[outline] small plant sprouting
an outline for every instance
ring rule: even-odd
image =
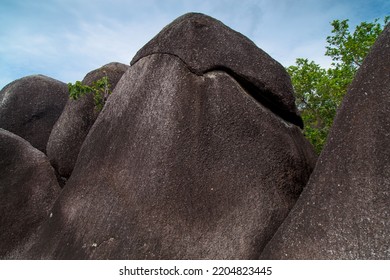
[[[83,84],[79,80],[74,83],[68,83],[69,97],[74,100],[78,100],[81,97],[89,93],[93,95],[96,111],[101,111],[108,97],[111,93],[110,86],[107,75],[94,82],[89,86]]]

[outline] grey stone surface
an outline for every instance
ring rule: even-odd
[[[390,259],[390,93],[390,25],[387,25],[361,66],[339,110],[326,145],[307,186],[286,220],[263,252],[261,258],[266,259]]]
[[[71,174],[77,159],[77,157],[84,140],[100,112],[96,110],[92,94],[88,94],[76,100],[69,99],[62,114],[54,126],[47,144],[47,154],[52,164],[58,172],[60,176],[68,178]],[[121,63],[112,62],[88,73],[83,80],[83,84],[91,86],[91,84],[107,75],[112,91],[120,79],[129,66]]]
[[[54,171],[45,155],[40,151],[30,145],[27,141],[12,133],[0,128],[0,258],[12,258],[24,252],[28,247],[34,234],[43,221],[49,217],[49,212],[60,191]]]
[[[28,258],[59,259],[243,259],[258,258],[262,249],[287,215],[307,181],[315,163],[314,151],[302,134],[300,128],[282,119],[253,98],[230,74],[220,70],[210,71],[202,75],[194,74],[182,60],[173,55],[157,54],[139,59],[122,77],[84,142],[72,175],[53,208],[53,216],[45,225],[39,235],[39,240],[29,252]]]
[[[68,98],[68,89],[66,84],[51,78],[41,75],[32,75],[17,80],[4,87],[0,92],[0,127],[16,134],[27,140],[35,147],[45,153],[47,142],[53,126],[62,112]]]
[[[250,90],[254,97],[261,100],[262,105],[266,106],[290,122],[303,127],[303,123],[296,109],[293,89],[288,75],[283,66],[269,56],[246,37],[228,27],[218,20],[202,14],[190,13],[180,17],[167,26],[138,52],[132,61],[132,65],[141,58],[151,54],[159,53],[174,55],[184,61],[191,71],[199,75],[216,70],[221,70],[228,73]]]

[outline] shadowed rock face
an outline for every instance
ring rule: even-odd
[[[60,175],[66,178],[68,178],[72,172],[79,152],[83,142],[99,113],[95,108],[95,106],[92,94],[88,94],[77,100],[68,100],[64,110],[60,117],[54,126],[47,145],[47,153],[50,161]],[[102,78],[107,75],[112,91],[128,67],[127,65],[113,62],[106,65],[87,74],[83,80],[83,84],[91,86],[94,82]]]
[[[131,63],[133,64],[143,57],[154,53],[170,54],[183,60],[191,72],[201,75],[210,71],[220,70],[228,73],[232,76],[256,99],[286,120],[303,128],[303,123],[296,110],[293,89],[288,75],[283,66],[273,59],[266,53],[260,49],[251,41],[241,34],[229,28],[219,21],[203,14],[191,13],[178,18],[166,27],[137,53]]]
[[[18,135],[31,143],[35,147],[43,152],[46,152],[46,147],[49,136],[53,126],[59,117],[65,105],[68,98],[68,89],[66,84],[48,77],[41,75],[35,75],[22,78],[11,83],[3,88],[0,93],[0,127]]]
[[[48,160],[44,154],[30,145],[27,141],[14,134],[0,128],[0,230],[0,258],[13,258],[15,254],[23,252],[29,245],[32,237],[39,225],[49,216],[49,212],[60,190],[53,169],[50,165]]]
[[[300,129],[277,116],[258,102],[228,73],[221,71],[211,71],[202,75],[195,75],[182,60],[173,55],[157,54],[142,58],[125,73],[93,126],[84,143],[72,175],[52,210],[53,216],[43,227],[39,241],[29,253],[28,258],[71,259],[242,259],[256,258],[286,216],[307,181],[315,162],[314,152],[302,135]]]
[[[390,24],[385,29],[369,53],[351,85],[334,122],[328,142],[321,155],[311,178],[293,210],[262,254],[262,259],[390,259],[390,133]]]

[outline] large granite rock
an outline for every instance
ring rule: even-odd
[[[75,101],[70,99],[67,103],[63,112],[53,128],[47,146],[47,154],[52,164],[58,172],[60,176],[68,178],[72,172],[79,152],[83,142],[93,124],[98,116],[99,112],[95,107],[93,96],[92,94],[88,94]],[[83,84],[91,86],[96,81],[107,75],[112,91],[120,79],[129,66],[119,63],[114,62],[105,65],[87,74],[83,80]]]
[[[30,142],[33,146],[45,153],[47,142],[53,126],[59,117],[68,99],[68,89],[66,84],[57,80],[41,75],[32,75],[17,80],[4,87],[0,92],[0,128],[2,128],[16,134]]]
[[[37,229],[45,219],[49,218],[49,212],[60,191],[54,171],[45,155],[41,152],[30,145],[27,141],[12,133],[0,128],[0,240],[0,258],[11,258],[27,249],[31,244],[31,240]]]
[[[280,116],[303,128],[303,123],[297,112],[293,90],[289,77],[283,66],[269,56],[246,37],[224,25],[223,23],[205,15],[196,13],[189,13],[180,17],[167,26],[154,38],[141,49],[132,60],[131,64],[148,55],[158,53],[169,54],[177,57],[184,61],[190,71],[196,74],[201,75],[210,71],[220,70],[230,74],[247,89],[254,92],[253,97],[259,100],[263,104]]]
[[[319,159],[310,181],[291,213],[263,252],[262,258],[267,259],[390,259],[390,93],[390,25],[388,25],[371,50],[357,74],[339,110],[327,143]]]
[[[145,56],[132,65],[119,82],[85,140],[72,175],[52,210],[53,216],[41,230],[39,240],[30,251],[28,258],[69,259],[239,259],[258,258],[262,249],[285,218],[307,181],[315,163],[314,151],[302,135],[300,128],[276,114],[253,97],[253,93],[261,95],[265,89],[252,86],[250,91],[229,71],[220,68],[201,74],[192,72],[186,62],[174,55],[159,53]],[[196,20],[204,19],[208,27],[213,30],[208,41],[228,29],[219,22],[198,14]],[[273,82],[289,83],[286,73]],[[241,36],[231,30],[232,42],[240,41]],[[194,19],[191,15],[180,19],[190,25]],[[239,56],[251,55],[256,51],[252,50]],[[257,58],[263,58],[263,52],[258,50]],[[266,67],[270,58],[264,55]],[[193,52],[190,44],[186,52]],[[251,69],[252,63],[245,66]],[[261,65],[261,61],[253,64]]]

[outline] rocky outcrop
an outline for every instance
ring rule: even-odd
[[[31,244],[31,240],[34,234],[43,221],[49,217],[49,212],[60,191],[53,168],[51,167],[47,158],[43,153],[31,146],[28,142],[16,135],[0,128],[0,230],[0,258],[12,258],[26,250]]]
[[[277,63],[242,36],[209,17],[191,14],[181,18],[163,30],[149,45],[163,46],[173,39],[169,36],[179,24],[210,31],[205,33],[192,32],[192,40],[184,29],[176,34],[180,39],[188,37],[185,53],[190,57],[201,47],[206,49],[204,55],[208,57],[229,57],[237,67],[221,60],[218,69],[199,64],[206,71],[196,72],[187,59],[161,50],[155,54],[146,54],[136,60],[119,82],[86,138],[80,152],[73,173],[52,210],[53,216],[42,228],[38,241],[30,251],[28,258],[69,259],[243,259],[256,258],[289,212],[307,181],[315,163],[314,151],[303,136],[295,118],[286,118],[275,105],[263,104],[261,95],[283,104],[283,113],[289,108],[292,116],[296,110],[290,91],[272,91],[281,88],[291,88],[288,76]],[[220,33],[231,40],[222,44],[245,46],[237,54],[224,48],[214,50],[214,44]],[[272,82],[267,75],[277,78]],[[245,67],[249,69],[242,75]]]
[[[273,239],[267,246],[262,255],[263,259],[390,259],[390,119],[390,25],[387,25],[361,66],[337,114],[327,143],[321,155],[308,185],[303,192],[296,205]]]
[[[62,114],[56,123],[51,133],[47,146],[47,154],[52,164],[56,169],[60,176],[68,178],[72,172],[79,152],[83,142],[93,124],[98,116],[99,112],[95,107],[93,96],[92,94],[88,94],[78,99],[68,101]],[[129,66],[119,63],[114,62],[105,65],[100,68],[90,72],[85,77],[81,83],[91,86],[96,81],[107,76],[112,91]]]
[[[43,152],[46,152],[46,145],[53,126],[59,117],[68,99],[68,89],[66,84],[48,77],[41,75],[33,75],[22,78],[11,83],[4,87],[0,92],[0,128],[2,128],[16,134],[30,142],[32,145]]]
[[[246,37],[224,25],[223,23],[205,15],[196,13],[190,13],[178,18],[166,27],[137,53],[131,63],[133,64],[143,57],[156,53],[169,54],[175,56],[184,61],[190,71],[198,75],[204,74],[210,71],[223,71],[228,73],[259,101],[284,119],[303,128],[303,123],[296,110],[293,89],[288,75],[283,66],[269,56]]]

